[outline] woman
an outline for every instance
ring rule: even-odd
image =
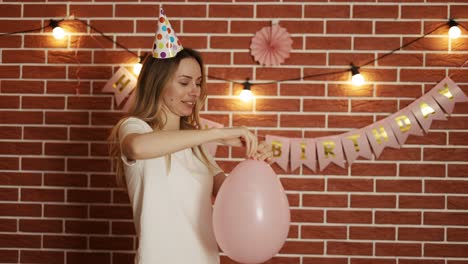
[[[213,159],[200,145],[214,141],[231,146],[246,146],[246,157],[272,162],[272,154],[263,143],[258,145],[256,136],[245,127],[227,128],[200,129],[199,112],[203,106],[206,95],[205,78],[202,59],[196,51],[187,48],[181,50],[173,58],[157,59],[149,56],[145,59],[138,81],[134,106],[129,113],[130,117],[122,119],[114,128],[110,137],[111,153],[116,163],[117,180],[126,184],[132,206],[139,248],[135,258],[135,263],[144,264],[183,264],[187,263],[212,264],[219,263],[218,249],[212,229],[212,210],[211,197],[216,195],[226,176]]]

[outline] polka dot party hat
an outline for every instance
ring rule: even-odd
[[[175,57],[177,53],[183,49],[183,48],[172,27],[162,7],[161,6],[159,14],[157,31],[153,45],[153,58],[163,59]]]

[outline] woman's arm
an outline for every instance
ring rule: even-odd
[[[122,142],[122,152],[129,160],[139,160],[160,157],[187,148],[203,144],[209,142],[237,138],[241,138],[245,143],[247,147],[246,157],[252,157],[257,152],[257,141],[256,136],[243,126],[238,128],[214,128],[202,130],[187,130],[165,131],[158,131],[142,134],[133,133],[126,136]]]

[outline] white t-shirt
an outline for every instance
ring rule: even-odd
[[[135,259],[135,264],[219,264],[219,253],[212,226],[212,211],[211,198],[213,183],[213,177],[218,171],[213,175],[208,169],[193,153],[191,147],[171,154],[170,170],[168,174],[168,158],[164,157],[142,160],[130,161],[123,155],[127,187],[132,207],[139,247]],[[119,130],[120,144],[125,136],[132,133],[150,133],[154,130],[141,119],[131,117],[123,122]]]

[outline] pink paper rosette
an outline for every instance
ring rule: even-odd
[[[289,57],[290,50],[292,49],[292,44],[293,42],[285,28],[280,27],[280,26],[276,24],[269,27],[265,27],[258,31],[252,39],[250,47],[252,55],[256,61],[263,65],[269,66],[273,66],[280,65],[285,59]]]

